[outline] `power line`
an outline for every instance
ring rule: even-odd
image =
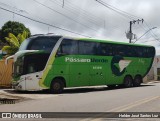
[[[21,14],[14,12],[14,14],[15,14],[22,17],[30,20],[44,25],[51,26],[51,27],[59,29],[65,31],[78,35],[80,35],[86,37],[90,37],[90,36],[82,34],[75,32],[72,31],[67,29],[63,28],[53,25],[47,23],[34,19],[31,18]],[[13,13],[13,11],[0,7],[0,9],[1,9],[8,12]]]
[[[46,6],[46,5],[41,3],[36,0],[32,0],[39,4],[57,13],[75,22],[81,25],[94,31],[96,31],[96,30],[84,24],[80,23],[80,22],[75,20],[68,16],[62,13],[57,11],[58,10],[53,10],[55,9],[48,7],[50,6]]]
[[[137,19],[141,17],[139,17],[134,15],[122,10],[115,7],[107,3],[106,3],[101,0],[95,0],[98,2],[103,2],[103,4],[107,5],[109,9],[110,8],[111,8],[115,10],[115,12],[120,12],[125,15],[127,15],[127,16],[132,18],[133,19]]]
[[[83,9],[80,8],[79,6],[76,5],[77,5],[70,2],[69,0],[66,0],[65,6],[64,9],[68,7],[70,9],[72,10],[72,12],[78,11],[81,10],[81,13],[84,14],[85,18],[87,17],[87,18],[89,17],[91,19],[91,21],[93,20],[93,21],[97,21],[96,24],[97,25],[97,22],[99,23],[98,21],[102,21],[102,19],[99,19],[99,18],[97,19],[97,16],[94,15],[94,14],[93,14],[94,12],[93,13],[90,13],[87,11]],[[115,26],[114,27],[111,27],[111,29],[114,29],[114,30],[120,29],[119,27]],[[101,26],[103,26],[104,27],[105,26],[104,23],[106,23],[104,22],[105,20],[103,20],[103,22],[101,22]],[[49,0],[53,2],[54,1],[54,2],[58,0]],[[60,3],[60,0],[59,3],[61,5],[62,3]],[[97,20],[95,20],[96,18]],[[104,29],[106,31],[105,28]],[[67,6],[68,5],[68,6]]]
[[[97,19],[97,16],[96,16],[91,13],[89,11],[87,11],[79,7],[79,6],[76,5],[76,4],[72,4],[71,2],[68,1],[66,1],[64,9],[66,7],[70,9],[73,10],[73,13],[74,11],[77,11],[87,16],[87,17],[91,18],[92,20],[95,20],[95,21],[97,20],[97,21],[99,21],[99,19]],[[48,0],[52,2],[61,4],[59,0]],[[96,20],[95,19],[96,19]]]
[[[143,25],[145,25],[140,27],[145,31],[148,31],[149,28],[150,31],[145,35],[148,35],[149,33],[150,36],[146,38],[151,38],[151,37],[155,39],[154,41],[156,41],[160,42],[160,40],[157,36],[153,31],[154,30],[150,28],[146,21],[145,20]],[[146,40],[148,41],[143,41],[145,42],[149,42],[154,40]],[[157,27],[156,26],[156,28],[157,28]]]
[[[46,20],[36,15],[34,15],[23,9],[19,9],[16,7],[11,6],[7,4],[0,2],[0,5],[4,6],[10,9],[19,13],[28,14],[26,15],[31,15],[33,19],[33,16],[40,19],[42,22],[42,20],[45,21],[46,21]],[[14,13],[14,12],[13,11],[13,13]]]
[[[137,17],[126,12],[116,8],[100,0],[94,0],[96,1],[102,5],[115,12],[128,19],[134,19],[136,17],[137,19]],[[138,18],[139,18],[139,17],[138,16]]]
[[[25,13],[29,13],[27,11],[20,9],[19,9],[15,7],[13,7],[7,4],[0,2],[1,5],[9,8],[14,10],[18,12]]]
[[[76,9],[72,9],[66,5],[64,5],[66,6],[62,8],[77,16],[78,12],[77,14]],[[84,15],[83,15],[85,18],[86,19],[92,23],[93,24],[99,25],[94,21],[94,20]],[[54,1],[55,4],[61,6],[61,4],[55,2],[57,1],[53,0],[55,1],[49,0],[53,3]]]
[[[81,19],[83,16],[83,21],[84,19],[95,25],[100,26],[99,22],[96,21],[95,18],[92,18],[88,15],[91,15],[83,12],[84,11],[80,12],[79,13],[79,9],[77,9],[74,7],[72,7],[69,3],[68,5],[66,0],[65,7],[62,8],[65,10],[66,10],[74,15],[76,16],[74,17],[79,17],[76,15],[80,14],[82,16]],[[61,1],[52,0],[48,0],[51,2],[61,7],[62,5],[63,4],[59,2]]]
[[[153,38],[159,42],[160,42],[160,38],[157,38],[157,36],[152,30],[150,31]],[[145,22],[146,26],[149,28],[150,28],[148,24]]]
[[[127,18],[132,19],[136,17],[137,18],[141,18],[137,16],[136,16],[121,10],[106,3],[101,0],[96,0],[96,1],[109,9]],[[151,32],[150,32],[152,36],[153,37],[158,41],[160,42],[160,39],[156,37],[158,36],[151,30]],[[150,29],[150,28],[145,21],[146,26]]]
[[[68,0],[67,0],[66,4],[67,4],[71,7],[75,9],[81,10],[83,13],[84,14],[87,16],[91,16],[89,17],[92,18],[94,20],[99,21],[101,19],[98,18],[96,18],[98,17],[93,14],[94,12],[93,13],[89,12],[84,9],[81,8],[77,5],[72,3]],[[103,23],[103,20],[101,20],[101,23]]]
[[[160,42],[160,38],[157,37],[157,36],[153,31],[154,30],[149,31],[148,35],[149,33],[156,41]],[[151,29],[151,28],[145,20],[143,25],[145,26],[142,26],[143,30],[146,31],[149,29]],[[146,42],[147,42],[147,41],[146,40]],[[148,42],[149,42],[149,41],[148,40]]]

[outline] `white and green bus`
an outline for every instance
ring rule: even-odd
[[[19,51],[14,55],[14,63],[13,84],[13,88],[17,90],[35,90],[50,89],[52,93],[61,93],[64,88],[71,87],[91,86],[102,85],[106,85],[109,87],[113,87],[117,85],[122,85],[126,87],[139,86],[143,81],[143,79],[149,71],[152,65],[153,60],[155,55],[155,48],[152,46],[124,43],[104,40],[80,38],[72,38],[63,36],[47,35],[37,35],[39,36],[34,36],[24,41],[21,46]]]

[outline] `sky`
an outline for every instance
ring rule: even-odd
[[[134,24],[132,24],[132,32],[136,35],[138,40],[136,43],[141,44],[152,45],[156,47],[157,55],[160,55],[160,14],[159,16],[160,8],[160,0],[97,0],[101,2],[100,3],[95,0],[35,0],[0,0],[0,8],[3,8],[12,11],[13,13],[8,12],[0,9],[0,27],[4,26],[4,23],[10,20],[13,21],[17,21],[23,23],[26,27],[30,29],[32,34],[40,34],[53,33],[63,35],[78,37],[89,37],[109,40],[114,41],[128,42],[130,41],[126,38],[126,34],[129,30],[129,22],[135,20],[144,18],[144,22],[137,22]],[[46,23],[48,25],[41,24],[17,15],[14,12],[30,18],[38,21]],[[136,42],[135,38],[132,42]],[[102,3],[105,5],[100,4]]]

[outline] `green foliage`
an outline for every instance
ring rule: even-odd
[[[21,44],[27,37],[28,39],[28,33],[25,31],[23,31],[22,34],[18,34],[17,37],[13,34],[11,33],[9,33],[8,37],[5,37],[5,40],[10,44],[6,46],[3,46],[2,51],[8,52],[6,53],[9,55],[10,55],[14,54],[18,51]]]
[[[8,44],[8,41],[6,41],[5,37],[7,37],[9,33],[11,33],[15,35],[17,38],[18,34],[23,33],[23,31],[26,31],[28,33],[28,37],[32,36],[31,35],[30,30],[24,26],[24,24],[17,22],[13,21],[9,21],[5,23],[2,27],[0,31],[0,40],[5,43],[7,42]]]
[[[11,46],[4,46],[2,49],[2,51],[5,51],[9,54],[7,55],[11,55],[14,54],[17,50],[18,49]]]

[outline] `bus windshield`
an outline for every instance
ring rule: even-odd
[[[19,58],[17,58],[17,60],[14,65],[14,77],[20,76],[26,74],[37,72],[42,71],[44,69],[50,54],[48,53],[41,53],[37,54],[36,52],[36,54],[32,53],[34,54],[29,54]]]
[[[44,69],[50,54],[44,53],[40,53],[38,54],[34,54],[26,55],[24,59],[24,65],[23,74],[27,74],[41,71]]]
[[[16,62],[14,64],[14,74],[13,72],[14,75],[12,76],[17,77],[23,74],[23,67],[24,57],[19,57],[21,58],[18,58]]]
[[[51,36],[53,37],[49,36],[41,36],[37,37],[33,37],[25,40],[21,45],[19,51],[26,50],[43,50],[49,53],[51,53],[52,50],[58,40],[59,40],[60,36]]]
[[[25,40],[24,40],[21,45],[19,49],[19,51],[27,50],[27,47],[30,42],[30,41],[33,39],[29,38]]]
[[[60,38],[62,36],[34,36],[36,37],[32,37],[25,40],[24,41],[21,45],[19,51],[30,50],[43,50],[43,51],[36,53],[28,54],[30,53],[23,54],[23,56],[18,57],[17,60],[14,65],[14,77],[20,76],[26,74],[42,71],[43,70],[52,51],[57,42]]]

